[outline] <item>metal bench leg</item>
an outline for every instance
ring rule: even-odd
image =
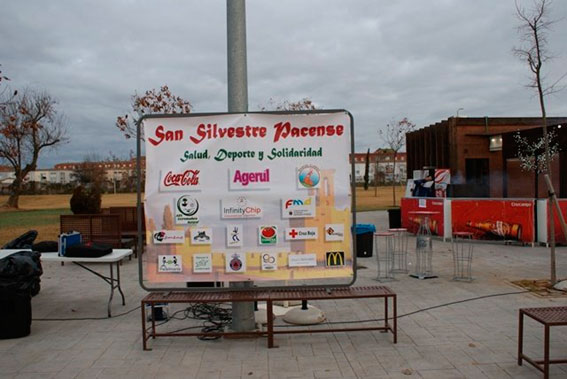
[[[388,321],[388,296],[384,297],[384,315],[385,313],[384,322],[385,322],[384,324],[385,328],[383,332],[387,334],[389,326]]]
[[[145,304],[142,300],[141,305],[142,327],[143,345],[143,349],[144,351],[148,350],[147,345],[147,338],[146,323]]]
[[[519,317],[518,348],[518,353],[517,364],[522,367],[523,359],[523,328],[524,316],[522,311],[520,309],[519,313]]]
[[[393,298],[393,324],[394,332],[393,330],[394,338],[394,344],[398,343],[397,342],[397,295],[394,295]]]
[[[550,331],[550,327],[546,324],[544,328],[545,329],[544,342],[544,358],[543,367],[544,379],[548,379],[549,377],[549,364],[550,366],[549,355],[550,351],[549,347]]]
[[[268,348],[273,348],[274,346],[273,325],[273,305],[271,300],[267,300],[266,305],[267,317],[267,321],[268,343]]]

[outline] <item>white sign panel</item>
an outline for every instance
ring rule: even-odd
[[[158,272],[182,272],[182,257],[179,255],[158,255]]]
[[[318,237],[318,231],[316,227],[299,227],[295,228],[285,228],[285,240],[316,240]]]
[[[281,205],[282,207],[282,218],[286,219],[293,218],[311,218],[315,217],[316,213],[316,200],[315,196],[298,196],[300,197],[282,199]]]
[[[325,227],[325,241],[332,242],[339,241],[343,241],[344,239],[344,225],[342,224],[326,224]]]
[[[263,271],[274,271],[278,269],[277,258],[277,253],[267,252],[261,254],[261,267]]]
[[[288,254],[288,267],[313,267],[317,266],[317,258],[316,254]]]
[[[232,248],[243,247],[243,228],[242,224],[228,224],[226,227],[226,233],[227,247]]]
[[[223,198],[221,201],[221,217],[224,219],[238,219],[257,218],[261,218],[263,213],[262,205],[248,196],[237,196],[239,197]]]
[[[210,254],[194,254],[192,255],[193,259],[193,272],[196,273],[211,273],[212,271],[212,255]]]
[[[213,233],[212,228],[206,227],[195,227],[190,229],[191,245],[211,245],[212,243]]]
[[[199,179],[200,171],[193,169],[186,169],[177,173],[172,170],[161,172],[160,187],[160,192],[181,192],[200,191],[201,187]]]
[[[145,149],[145,170],[144,207],[146,232],[149,237],[142,270],[143,280],[152,288],[163,288],[169,282],[214,281],[284,281],[291,285],[317,279],[343,278],[345,284],[352,280],[354,273],[351,229],[352,223],[352,184],[353,168],[349,158],[352,151],[352,118],[347,111],[271,112],[223,114],[192,114],[173,117],[153,115],[142,120]],[[177,256],[185,262],[185,269],[173,275],[159,269],[159,256]],[[327,265],[327,252],[341,252],[341,264]]]
[[[185,241],[185,232],[182,230],[160,230],[153,233],[152,239],[154,244],[183,244]]]
[[[270,189],[271,185],[270,178],[270,168],[250,169],[246,170],[238,168],[229,170],[229,185],[231,190],[265,190]]]
[[[244,273],[246,270],[246,255],[242,253],[236,252],[232,252],[230,253],[225,253],[226,271],[228,273]]]

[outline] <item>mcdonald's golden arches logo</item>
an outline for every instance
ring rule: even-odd
[[[332,252],[326,252],[326,266],[343,266],[345,265],[345,261],[344,252],[342,251],[336,251]]]

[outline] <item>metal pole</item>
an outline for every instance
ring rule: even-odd
[[[228,112],[248,112],[247,75],[246,21],[245,0],[227,0],[227,71],[228,93]],[[232,329],[235,331],[249,331],[255,329],[254,307],[252,302],[232,302]],[[253,282],[250,281],[246,282],[232,282],[230,286],[236,289],[240,289],[244,290],[253,286]]]

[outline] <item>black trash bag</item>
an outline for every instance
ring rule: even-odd
[[[34,243],[32,246],[32,250],[35,251],[43,253],[44,252],[58,252],[58,242],[56,241],[40,241],[42,242]]]
[[[31,249],[34,242],[38,235],[38,232],[35,230],[31,230],[2,246],[2,249]]]
[[[40,277],[43,273],[40,259],[41,253],[30,251],[21,251],[10,255],[0,260],[0,291],[7,292],[28,293],[34,296],[39,293],[40,287]]]

